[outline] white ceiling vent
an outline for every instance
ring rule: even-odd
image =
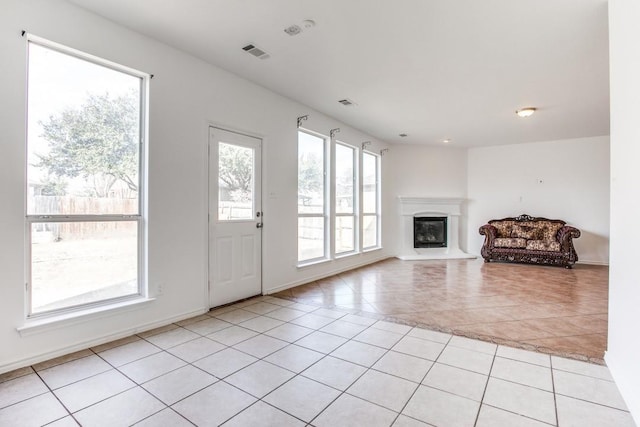
[[[296,25],[292,25],[289,27],[284,29],[284,32],[287,34],[291,36],[294,36],[301,33],[302,32],[302,28],[300,26]]]
[[[242,49],[247,52],[260,59],[266,59],[270,57],[271,56],[264,51],[258,48],[252,44],[251,44],[244,46]]]
[[[356,103],[349,99],[345,98],[338,101],[338,102],[344,106],[353,106],[357,105]]]

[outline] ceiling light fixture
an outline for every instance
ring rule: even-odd
[[[527,107],[515,111],[518,116],[523,118],[528,117],[532,115],[536,112],[537,109],[534,107]]]
[[[405,137],[409,136],[405,133],[400,133],[399,136],[404,138]]]
[[[444,139],[442,142],[446,144],[448,144],[452,142],[451,139]]]
[[[302,21],[302,23],[305,29],[309,29],[314,27],[316,25],[315,21],[309,19],[307,20]]]

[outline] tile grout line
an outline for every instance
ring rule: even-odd
[[[423,384],[424,381],[435,365],[437,361],[447,347],[450,343],[453,336],[450,336],[440,352],[424,375],[416,388],[407,401],[403,406],[394,420],[393,425],[401,415],[409,416],[405,414],[403,412],[409,403]],[[415,418],[408,416],[413,419]],[[414,327],[412,330],[416,328]],[[422,422],[422,420],[418,420]],[[428,360],[430,359],[425,359]]]
[[[553,359],[554,358],[550,357],[550,365],[551,377],[553,394],[554,406],[556,425],[556,426],[559,425],[558,407],[557,402],[557,398],[555,382],[555,376],[553,366]]]
[[[476,426],[478,422],[481,410],[484,403],[484,399],[488,388],[488,384],[491,378],[491,374],[495,363],[499,346],[496,345],[496,348],[492,358],[491,366],[487,375],[487,378],[486,383],[484,387],[482,395],[474,423],[474,426]]]

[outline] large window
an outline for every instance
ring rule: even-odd
[[[362,159],[362,207],[362,246],[364,250],[378,247],[380,243],[380,190],[379,167],[379,156],[367,152],[363,152]]]
[[[306,131],[299,130],[298,135],[298,262],[301,266],[341,256],[345,256],[380,247],[380,157],[370,152],[362,152],[348,144],[331,140],[332,150],[327,148],[328,138]],[[331,170],[331,180],[327,179]],[[329,158],[330,150],[334,155]],[[358,177],[362,179],[360,184]]]
[[[27,193],[26,230],[28,243],[27,266],[27,290],[29,316],[132,298],[144,293],[144,224],[143,197],[145,114],[147,75],[48,42],[29,38],[28,92]]]
[[[352,252],[356,251],[356,232],[357,228],[356,215],[357,200],[356,195],[357,184],[356,177],[356,149],[350,146],[340,143],[336,143],[335,150],[335,253],[340,254]]]
[[[327,258],[327,232],[328,228],[326,168],[326,139],[306,132],[299,131],[298,136],[298,262],[307,262]]]

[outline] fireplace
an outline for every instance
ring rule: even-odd
[[[447,247],[447,217],[413,217],[414,241],[414,248],[440,248]]]
[[[407,197],[399,195],[400,239],[397,257],[402,260],[466,259],[476,258],[475,256],[466,253],[460,249],[461,234],[459,229],[466,227],[465,219],[462,207],[467,200],[452,198]],[[422,231],[416,232],[416,222],[431,221],[437,220],[442,223],[442,232],[436,232],[433,228],[425,235],[416,239],[416,234],[420,235]],[[426,224],[420,224],[421,228]]]

